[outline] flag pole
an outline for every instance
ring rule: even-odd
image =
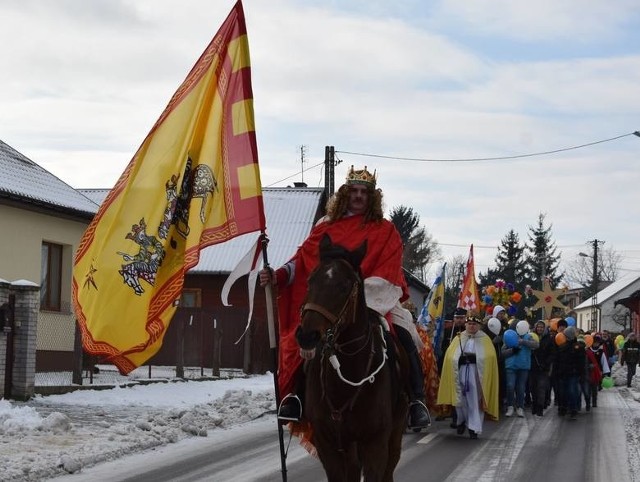
[[[278,345],[277,332],[275,324],[272,285],[270,282],[264,286],[265,294],[269,340],[272,357],[272,368],[274,380],[274,389],[276,405],[276,418],[277,416],[277,409],[280,403],[280,397],[277,374],[278,370]],[[284,443],[284,433],[282,424],[277,419],[278,436],[279,440],[282,478],[283,482],[287,482],[286,453]],[[270,270],[267,252],[268,239],[265,232],[261,231],[261,238],[264,265],[264,269]]]

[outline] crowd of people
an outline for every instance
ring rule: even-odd
[[[640,359],[640,343],[633,331],[625,337],[619,334],[615,341],[609,332],[586,332],[577,328],[574,317],[539,320],[531,325],[527,320],[508,319],[506,310],[501,306],[495,306],[491,315],[481,320],[467,316],[464,326],[456,321],[467,314],[461,308],[456,309],[450,333],[444,338],[450,340],[441,364],[441,388],[437,402],[455,407],[451,425],[460,434],[464,433],[469,411],[468,403],[474,404],[476,412],[484,412],[492,418],[497,418],[490,405],[496,390],[500,413],[508,417],[524,417],[528,409],[534,417],[543,417],[552,407],[557,409],[557,415],[576,421],[578,412],[583,409],[587,412],[598,406],[598,393],[605,387],[612,386],[611,368],[615,362],[627,367],[627,387],[630,387]],[[466,367],[458,361],[464,358],[469,337],[478,332],[489,339],[494,348],[493,353],[484,352],[482,362],[475,358],[476,380],[485,380],[486,367],[495,363],[498,388],[466,391],[469,376]],[[456,374],[458,391],[451,396],[448,384],[451,370]],[[482,427],[474,422],[467,422],[470,438],[476,438]]]
[[[438,409],[440,417],[452,416],[451,425],[460,435],[467,431],[473,440],[482,432],[484,418],[498,419],[499,415],[523,417],[529,407],[534,416],[542,417],[551,406],[557,406],[558,415],[575,419],[583,401],[586,412],[597,406],[598,394],[615,361],[627,366],[627,387],[630,385],[640,358],[640,344],[632,332],[618,347],[608,332],[585,333],[575,327],[575,321],[572,317],[536,322],[531,326],[527,320],[509,319],[508,311],[502,306],[496,305],[489,316],[480,317],[461,308],[456,309],[450,331],[446,333],[438,350],[432,350],[430,337],[416,326],[414,314],[400,304],[408,299],[408,291],[402,270],[402,242],[394,224],[383,218],[382,191],[376,187],[377,175],[365,169],[355,170],[352,165],[345,182],[327,203],[327,215],[319,221],[291,259],[277,270],[263,269],[259,277],[262,287],[270,283],[277,288],[280,343],[278,386],[281,396],[278,417],[285,422],[300,423],[304,416],[303,398],[304,386],[303,362],[316,356],[315,350],[301,350],[294,337],[300,322],[300,307],[307,288],[307,279],[319,262],[318,247],[322,236],[329,235],[336,244],[352,249],[366,241],[368,250],[360,266],[367,306],[386,320],[408,356],[409,366],[410,427],[420,429],[430,425],[429,409]]]

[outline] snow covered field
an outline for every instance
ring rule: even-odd
[[[273,375],[267,375],[211,381],[172,381],[105,390],[81,390],[62,395],[39,396],[25,403],[0,400],[0,480],[7,481],[48,479],[65,473],[73,473],[97,463],[154,447],[177,442],[189,437],[206,437],[214,431],[218,432],[274,413]]]

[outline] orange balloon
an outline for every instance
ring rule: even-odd
[[[558,324],[558,320],[556,319],[554,319],[550,321],[549,325],[551,330],[553,331],[557,331]]]
[[[584,335],[584,337],[586,347],[591,347],[593,343],[593,336],[589,334]]]
[[[559,346],[565,344],[567,340],[566,336],[562,333],[557,333],[555,337],[555,343]]]

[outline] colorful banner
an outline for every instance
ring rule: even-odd
[[[432,339],[432,344],[437,358],[441,355],[441,349],[444,330],[444,307],[445,285],[445,276],[446,262],[442,267],[441,272],[435,280],[422,308],[418,321],[426,327],[428,333],[433,332]]]
[[[473,314],[479,315],[480,301],[477,283],[475,277],[473,246],[473,243],[470,247],[469,257],[467,262],[462,286],[459,297],[457,307],[466,309],[470,315]]]
[[[213,39],[175,94],[114,187],[84,234],[76,254],[72,284],[74,304],[85,350],[113,362],[124,375],[144,363],[158,351],[180,298],[186,272],[198,262],[200,249],[246,233],[265,229],[265,222],[255,133],[248,43],[242,6],[239,0]]]

